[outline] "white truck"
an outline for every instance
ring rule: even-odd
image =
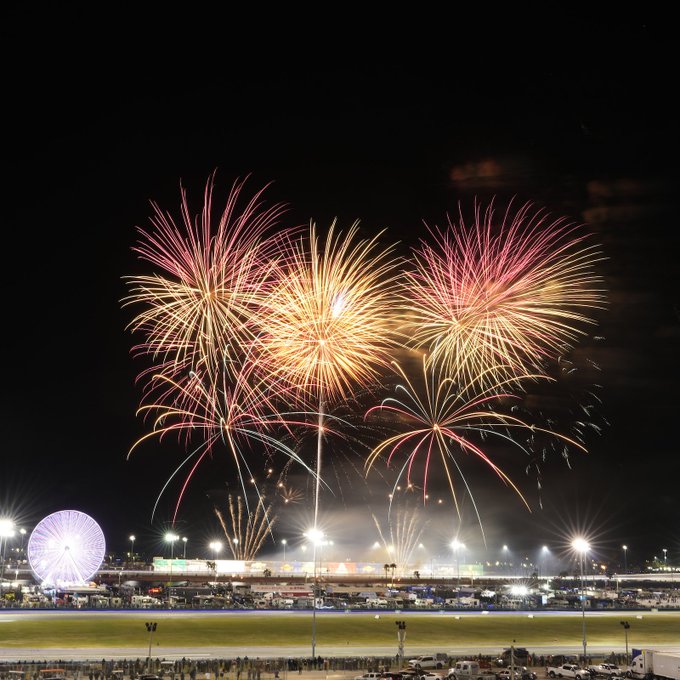
[[[674,652],[666,652],[649,649],[644,649],[640,650],[633,650],[633,657],[629,668],[626,674],[630,678],[652,680],[656,678],[664,680],[680,680],[680,653]]]
[[[448,662],[447,656],[438,654],[436,655],[422,655],[408,660],[408,667],[416,670],[435,669],[442,669]]]
[[[549,666],[547,669],[547,674],[549,678],[572,678],[575,680],[590,680],[591,676],[590,672],[588,670],[581,667],[576,664],[563,664],[559,666]]]
[[[495,674],[489,669],[482,668],[479,663],[475,661],[464,660],[458,661],[449,670],[447,676],[448,680],[496,680]]]

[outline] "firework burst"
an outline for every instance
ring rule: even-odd
[[[369,240],[357,240],[358,222],[345,233],[336,230],[335,221],[329,229],[325,245],[320,245],[315,224],[310,225],[309,239],[291,240],[271,294],[265,301],[260,321],[261,359],[270,379],[274,376],[291,385],[306,402],[310,395],[323,395],[322,401],[342,399],[357,386],[365,385],[376,379],[376,368],[387,364],[390,349],[394,346],[393,326],[395,321],[392,289],[397,261],[390,257],[393,248],[380,249],[378,240],[382,233]]]
[[[181,220],[179,224],[154,202],[150,229],[139,228],[140,241],[134,249],[140,258],[150,263],[161,272],[146,276],[126,277],[131,291],[122,306],[139,305],[142,309],[128,326],[133,332],[143,335],[143,341],[133,348],[133,353],[152,357],[153,366],[140,374],[140,379],[157,386],[152,377],[160,372],[178,382],[192,370],[215,381],[221,369],[235,365],[238,372],[240,363],[236,358],[241,347],[247,347],[252,340],[252,316],[266,289],[271,267],[279,250],[277,237],[269,236],[285,209],[281,203],[265,209],[262,198],[263,188],[240,208],[244,180],[234,182],[225,206],[215,226],[212,201],[214,172],[205,187],[203,210],[198,218],[192,218],[185,189],[181,193]],[[160,398],[170,400],[174,395],[166,392]]]
[[[594,266],[602,257],[597,247],[586,243],[590,235],[582,232],[579,226],[563,218],[553,220],[542,210],[535,210],[528,202],[511,215],[511,204],[498,223],[493,202],[483,211],[476,203],[472,227],[467,227],[461,214],[458,225],[449,219],[447,229],[429,228],[433,244],[421,239],[420,246],[413,250],[413,267],[406,272],[403,296],[408,316],[405,331],[413,348],[426,348],[430,355],[430,361],[443,369],[458,384],[485,388],[512,380],[518,383],[530,374],[542,374],[545,359],[554,359],[569,349],[584,333],[581,327],[596,323],[590,315],[606,304],[600,278],[594,272]]]
[[[460,460],[461,454],[470,454],[482,460],[500,480],[515,491],[527,509],[531,509],[526,499],[518,487],[482,448],[481,440],[490,437],[498,438],[530,455],[530,451],[523,444],[512,437],[510,432],[519,430],[529,436],[536,432],[549,434],[585,451],[581,444],[560,434],[536,427],[514,416],[493,409],[501,400],[517,398],[512,394],[504,393],[502,384],[496,384],[471,396],[472,385],[457,389],[453,380],[442,376],[431,367],[425,354],[422,360],[423,386],[419,390],[397,363],[392,364],[403,381],[396,387],[397,397],[388,398],[366,411],[366,420],[378,414],[388,418],[402,431],[387,438],[374,448],[366,462],[366,472],[370,470],[377,460],[384,456],[389,467],[402,454],[406,459],[398,469],[397,484],[404,478],[410,486],[419,475],[418,485],[423,489],[423,502],[427,499],[428,480],[435,465],[444,474],[459,516],[460,510],[457,478],[462,484],[472,503],[483,535],[483,528],[480,515]],[[493,375],[499,374],[492,366],[488,371]],[[422,460],[422,465],[417,467],[417,462]]]
[[[260,332],[258,351],[264,380],[290,386],[290,395],[307,404],[318,403],[316,482],[314,526],[317,526],[322,443],[327,402],[347,397],[353,387],[363,386],[376,379],[378,368],[388,364],[390,350],[394,345],[394,307],[392,294],[397,260],[392,257],[392,247],[379,247],[380,234],[369,240],[358,240],[358,223],[354,223],[346,233],[338,232],[334,221],[328,232],[324,246],[320,245],[315,224],[310,225],[309,239],[291,240],[271,294],[264,302],[264,312],[259,318]]]

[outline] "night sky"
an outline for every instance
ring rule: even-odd
[[[248,54],[246,38],[201,52],[165,50],[158,34],[150,43],[139,29],[127,35],[124,60],[111,51],[119,42],[88,37],[86,43],[31,35],[32,60],[17,54],[5,83],[4,164],[4,374],[0,511],[30,529],[46,514],[70,507],[91,514],[102,526],[112,550],[126,550],[130,533],[137,534],[139,550],[159,555],[161,534],[171,521],[176,485],[162,497],[152,523],[154,501],[180,459],[177,447],[149,443],[126,459],[133,442],[148,430],[135,413],[141,395],[134,378],[143,365],[131,356],[130,310],[121,308],[125,276],[149,272],[135,256],[136,227],[149,225],[151,199],[177,216],[181,182],[196,213],[200,210],[205,181],[216,170],[216,205],[236,179],[249,175],[246,192],[268,185],[267,201],[289,203],[288,223],[348,226],[358,218],[366,235],[387,228],[387,240],[409,245],[426,235],[424,223],[443,225],[447,212],[469,211],[475,199],[526,202],[589,225],[607,258],[601,265],[610,304],[572,359],[597,364],[598,376],[586,375],[584,385],[599,384],[601,434],[588,438],[589,453],[548,459],[542,466],[541,493],[521,456],[503,461],[532,503],[531,513],[484,468],[471,462],[468,469],[492,553],[502,542],[528,550],[544,543],[563,546],[574,531],[587,531],[600,555],[621,559],[621,544],[628,543],[630,561],[652,558],[664,548],[680,563],[680,517],[676,395],[680,334],[678,286],[677,124],[674,104],[673,36],[662,25],[641,21],[607,28],[574,24],[562,32],[508,34],[496,42],[482,31],[482,44],[459,36],[449,44],[377,42],[364,34],[328,44],[319,38],[257,42],[258,59]],[[369,513],[384,513],[386,487],[361,482],[359,452],[330,451],[329,473],[339,488],[324,501],[330,529],[355,559],[375,538]],[[212,505],[239,488],[227,458],[209,461],[190,487],[176,525],[196,553],[218,532]],[[438,527],[427,531],[429,542],[447,545],[459,525],[449,503],[446,509],[428,508]],[[301,503],[279,519],[278,531],[292,543],[310,517]],[[469,503],[460,533],[469,545],[482,545]],[[290,481],[304,491],[304,476],[293,470]],[[357,540],[357,521],[367,534]]]

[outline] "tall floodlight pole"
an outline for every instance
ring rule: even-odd
[[[304,535],[312,542],[313,548],[313,567],[312,598],[313,602],[312,627],[312,637],[311,641],[312,649],[312,658],[316,659],[316,619],[317,597],[317,549],[320,545],[324,535],[324,533],[316,528],[312,528]]]
[[[585,557],[590,547],[588,542],[584,539],[579,537],[573,540],[572,545],[573,549],[579,554],[580,560],[581,588],[582,622],[583,659],[584,666],[587,665],[587,642],[586,629],[585,606],[584,577],[584,565]]]
[[[620,623],[624,629],[625,640],[626,658],[626,665],[629,666],[628,637],[628,629],[630,628],[630,624],[626,621],[621,621]]]
[[[151,652],[152,638],[153,632],[155,632],[157,628],[157,622],[146,622],[145,624],[146,628],[149,633],[149,644],[147,666],[150,671],[151,665]]]
[[[5,549],[9,538],[14,536],[15,532],[15,523],[10,519],[0,518],[0,578],[4,577],[5,563]]]
[[[406,621],[395,621],[398,628],[397,636],[398,634],[398,651],[397,655],[398,659],[398,666],[403,663],[404,655],[404,644],[406,633],[405,634],[406,626]]]
[[[459,551],[465,548],[464,544],[455,539],[451,544],[451,548],[453,549],[456,561],[457,577],[457,597],[460,598],[460,566]]]

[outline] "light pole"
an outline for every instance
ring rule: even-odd
[[[183,545],[183,559],[186,559],[186,550],[188,539],[187,537],[182,537]]]
[[[580,558],[581,590],[582,618],[583,664],[587,667],[587,642],[586,629],[585,606],[584,577],[584,564],[585,556],[590,548],[589,543],[584,539],[580,537],[573,540],[572,545],[573,549],[579,554]]]
[[[213,552],[213,558],[214,572],[215,582],[217,582],[217,554],[221,551],[222,547],[222,543],[219,541],[213,541],[209,543],[209,547]]]
[[[624,573],[627,573],[627,554],[628,546],[624,544],[622,547],[624,556]]]
[[[305,533],[305,537],[309,539],[313,545],[313,576],[312,591],[313,598],[312,635],[311,643],[312,645],[312,658],[316,658],[316,615],[317,593],[317,547],[321,542],[324,536],[323,532],[316,528],[314,528]]]
[[[157,628],[157,622],[146,622],[145,624],[146,628],[149,633],[149,644],[148,659],[147,664],[150,671],[151,664],[151,652],[152,638],[153,632],[155,632]]]
[[[219,541],[213,541],[209,543],[209,547],[213,552],[213,560],[216,561],[217,559],[217,554],[221,551],[222,547],[222,543]]]
[[[626,665],[628,666],[629,665],[628,642],[628,629],[630,628],[630,624],[626,621],[622,621],[619,623],[623,626],[624,630],[625,639],[626,659]]]
[[[136,539],[136,535],[130,535],[129,538],[131,545],[130,557],[131,561],[134,561],[134,543]]]
[[[287,541],[286,539],[282,539],[281,544],[282,542],[283,550],[283,558],[284,564],[286,561],[286,551]]]
[[[548,546],[544,545],[542,548],[543,566],[543,575],[547,580],[547,566],[546,568],[547,561],[547,557],[549,554],[549,550]]]
[[[665,548],[663,548],[664,558],[664,569],[666,569],[667,565],[667,549]]]
[[[404,656],[404,644],[406,633],[405,634],[406,626],[406,621],[395,621],[398,628],[398,652],[397,656],[398,660],[397,667],[399,668],[403,662]]]
[[[24,551],[24,544],[25,536],[27,532],[25,528],[21,528],[20,527],[19,532],[21,536],[21,542],[20,555],[23,555]]]
[[[174,559],[174,545],[175,541],[177,541],[179,537],[175,534],[171,532],[167,532],[165,536],[165,541],[170,543],[171,547],[171,560]]]
[[[455,539],[451,544],[456,559],[457,577],[457,597],[460,597],[460,573],[459,550],[465,548],[464,544]]]
[[[5,563],[5,547],[9,538],[15,535],[15,523],[10,519],[0,518],[0,578],[4,577]]]

